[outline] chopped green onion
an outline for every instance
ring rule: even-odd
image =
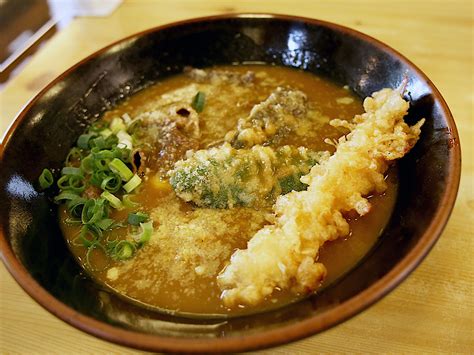
[[[96,235],[98,240],[102,238],[103,235],[102,230],[103,229],[99,228],[96,224],[92,224],[87,226],[92,234]],[[97,222],[98,223],[101,221]]]
[[[99,199],[88,199],[84,205],[82,213],[81,218],[83,224],[92,225],[103,219],[108,217],[108,213],[106,201],[107,200],[99,198]]]
[[[92,156],[93,154],[94,159],[113,159],[116,155],[115,151],[103,149],[105,150],[101,150],[94,148],[91,150]]]
[[[103,130],[103,129],[107,127],[107,126],[106,122],[100,120],[95,122],[90,126],[89,131],[90,132],[99,132]]]
[[[106,252],[103,246],[97,240],[96,242],[89,246],[86,255],[86,263],[91,270],[96,271],[102,271],[107,266],[103,266],[105,267],[99,269],[93,267],[90,261],[91,255],[91,254],[95,249],[100,250],[105,254],[106,254]]]
[[[93,147],[97,147],[99,149],[105,149],[106,147],[106,142],[104,137],[103,136],[99,136],[99,137],[92,139],[92,141],[90,141],[89,145]]]
[[[144,223],[140,223],[140,228],[141,226],[142,231],[138,236],[138,244],[141,245],[149,241],[153,232],[153,221],[151,221]]]
[[[145,222],[149,219],[149,216],[147,214],[139,212],[135,213],[129,213],[128,218],[128,222],[129,224],[138,226],[140,223]]]
[[[100,170],[108,170],[109,168],[109,159],[95,159],[94,162],[95,169],[96,168]]]
[[[111,170],[115,173],[116,173],[120,175],[123,181],[129,181],[133,176],[133,172],[127,167],[125,163],[120,160],[121,159],[114,158],[108,165],[110,169]]]
[[[123,209],[123,205],[120,199],[115,196],[108,191],[103,191],[101,195],[101,197],[109,201],[110,205],[116,209],[121,210],[119,209]]]
[[[109,136],[114,133],[108,128],[107,128],[103,129],[103,130],[99,132],[101,136],[105,138],[109,137]]]
[[[131,134],[135,133],[136,130],[141,126],[142,120],[141,118],[135,118],[130,122],[128,123],[127,128],[127,133]]]
[[[200,113],[203,111],[205,103],[205,93],[204,93],[200,91],[195,95],[191,104],[192,108],[193,108],[197,111],[196,112]]]
[[[117,145],[118,141],[118,139],[115,134],[114,136],[113,134],[106,138],[105,143],[107,148],[112,148]]]
[[[127,226],[125,221],[120,223],[109,217],[109,208],[121,209],[125,207],[136,210],[139,204],[133,201],[128,194],[123,195],[123,201],[113,194],[120,191],[122,187],[128,193],[137,188],[142,182],[141,178],[132,172],[130,165],[132,157],[133,139],[127,131],[127,126],[133,130],[141,121],[132,119],[126,114],[122,118],[116,118],[109,124],[105,121],[94,123],[85,134],[79,136],[76,147],[72,148],[67,157],[56,186],[62,191],[54,198],[57,203],[65,203],[68,213],[67,223],[73,225],[82,225],[81,231],[73,241],[88,249],[85,258],[86,265],[92,267],[90,258],[97,252],[103,252],[107,255],[117,260],[125,260],[131,258],[139,247],[150,239],[153,229],[153,225],[147,214],[139,212],[129,214],[127,221],[130,227],[139,230],[135,241],[121,240],[121,237],[113,241],[109,239],[115,234],[107,232],[114,228]],[[99,198],[90,198],[82,197],[81,193],[89,186],[98,186],[103,190]],[[45,169],[39,178],[41,187],[47,189],[54,181],[51,171]]]
[[[134,244],[128,241],[124,240],[122,240],[115,244],[115,246],[112,251],[112,256],[114,259],[121,260],[126,260],[132,257],[136,250],[136,248]]]
[[[54,198],[55,202],[57,203],[64,200],[74,200],[80,197],[77,193],[72,192],[68,191],[62,191],[61,193]]]
[[[110,171],[102,170],[95,170],[92,174],[92,175],[89,181],[92,185],[99,187],[101,187],[103,180],[109,177],[111,173]]]
[[[74,199],[70,199],[66,204],[66,206],[70,214],[75,218],[80,218],[82,214],[83,207],[87,200],[84,198],[77,196],[78,197]]]
[[[64,167],[63,169],[62,167],[61,174],[64,175],[75,175],[82,176],[83,174],[81,169],[80,168],[72,167]]]
[[[142,181],[140,177],[136,174],[135,174],[123,187],[126,192],[129,193],[132,191],[141,184]]]
[[[113,226],[115,222],[113,219],[107,218],[102,220],[101,220],[96,223],[96,226],[102,230],[106,230]]]
[[[131,150],[127,148],[122,148],[116,147],[112,149],[112,151],[115,157],[125,162],[130,162]]]
[[[125,123],[125,124],[129,124],[131,121],[132,120],[128,113],[126,113],[122,115],[122,118]]]
[[[82,149],[89,149],[89,142],[91,138],[97,136],[93,133],[89,133],[87,134],[83,134],[78,138],[77,143],[78,147]]]
[[[41,189],[45,190],[46,189],[50,187],[54,182],[54,179],[52,173],[49,169],[43,169],[42,173],[41,174],[38,179]]]
[[[93,171],[94,167],[94,159],[92,155],[89,155],[82,159],[81,164],[81,168],[84,172],[89,173]]]
[[[93,229],[91,229],[87,226],[83,226],[80,231],[79,238],[81,241],[83,246],[85,247],[89,247],[96,243],[98,239],[98,236]],[[87,238],[90,234],[91,238]]]
[[[69,218],[66,218],[64,222],[69,225],[80,225],[82,224],[81,220],[76,218],[72,218],[68,217]]]
[[[115,134],[120,131],[126,129],[126,127],[122,119],[117,117],[111,121],[110,126],[109,126],[113,133]]]
[[[100,186],[102,189],[114,193],[112,192],[117,192],[121,187],[122,186],[122,182],[121,178],[118,174],[112,173],[112,174],[103,179]]]
[[[124,195],[123,196],[122,201],[125,207],[132,209],[138,207],[139,205],[140,204],[131,200],[131,196],[127,194],[126,194]]]
[[[132,138],[125,130],[120,130],[116,135],[118,139],[118,146],[121,148],[133,149]]]
[[[68,154],[66,158],[65,164],[66,166],[70,166],[74,161],[76,161],[80,162],[83,157],[81,150],[77,147],[73,147]]]
[[[84,191],[85,187],[85,184],[82,176],[74,175],[63,175],[62,177],[58,179],[57,184],[58,187],[62,190],[70,190],[78,193]]]

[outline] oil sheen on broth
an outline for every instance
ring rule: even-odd
[[[189,146],[162,134],[162,145],[156,147],[150,142],[152,155],[142,156],[145,166],[143,182],[132,200],[153,219],[154,231],[148,243],[137,251],[133,258],[123,261],[110,261],[98,248],[89,255],[92,268],[85,263],[87,249],[75,243],[80,228],[66,223],[67,213],[64,208],[60,211],[61,226],[71,249],[80,262],[93,277],[125,297],[145,306],[171,312],[204,316],[215,315],[238,315],[278,307],[297,300],[300,296],[279,290],[257,307],[238,307],[231,309],[224,307],[220,299],[220,291],[216,283],[216,277],[229,260],[234,250],[245,248],[247,242],[268,220],[272,204],[248,207],[234,206],[230,208],[203,208],[180,199],[169,185],[167,173],[176,160],[184,158],[186,148],[203,149],[221,144],[227,133],[236,127],[239,118],[246,117],[255,105],[263,101],[279,87],[289,87],[303,91],[308,97],[307,118],[296,134],[292,132],[275,137],[269,146],[276,148],[286,145],[302,146],[315,151],[334,151],[334,147],[323,140],[339,138],[346,131],[328,125],[329,120],[336,118],[349,120],[355,115],[363,112],[361,100],[350,91],[331,82],[308,73],[282,67],[261,65],[215,67],[206,71],[225,72],[228,78],[220,81],[218,76],[204,79],[184,73],[164,80],[134,95],[114,109],[107,112],[102,119],[108,122],[125,114],[132,118],[158,110],[169,94],[177,93],[194,96],[197,92],[205,92],[205,107],[199,115],[199,139]],[[325,244],[320,253],[320,260],[329,271],[321,287],[327,286],[354,267],[375,243],[390,217],[397,193],[396,170],[392,166],[387,176],[388,188],[384,195],[371,196],[372,211],[365,216],[350,220],[351,232],[349,237]],[[114,210],[111,215],[115,220],[125,220],[130,209]],[[115,233],[118,239],[125,237],[126,229],[118,229],[107,233]],[[245,81],[248,71],[253,73],[250,83]]]

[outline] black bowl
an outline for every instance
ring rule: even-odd
[[[376,40],[347,28],[315,20],[294,17],[265,15],[228,15],[186,21],[149,30],[115,43],[86,58],[53,81],[24,108],[6,135],[1,153],[0,200],[0,243],[2,259],[19,284],[41,305],[65,321],[92,334],[121,344],[149,350],[200,351],[234,351],[275,345],[317,333],[344,320],[368,307],[400,283],[422,260],[442,232],[455,201],[460,175],[460,148],[454,121],[441,95],[425,75],[404,57]],[[336,284],[315,296],[271,312],[221,321],[186,319],[149,311],[127,303],[105,290],[85,276],[69,251],[58,227],[57,209],[38,188],[36,181],[44,167],[59,168],[79,135],[105,111],[128,96],[157,81],[182,71],[185,66],[204,67],[220,64],[241,63],[257,61],[303,69],[348,85],[363,98],[384,87],[396,88],[407,77],[407,96],[411,104],[407,122],[412,123],[423,117],[427,118],[420,140],[412,151],[399,162],[400,188],[395,211],[381,239],[362,262]]]

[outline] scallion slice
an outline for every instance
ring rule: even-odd
[[[110,126],[109,126],[113,133],[115,134],[121,130],[125,130],[126,128],[126,127],[122,119],[117,117],[111,121]]]
[[[66,206],[68,210],[72,217],[76,218],[80,218],[82,214],[83,207],[87,200],[86,199],[79,196],[76,196],[78,197],[69,200],[66,204]]]
[[[109,168],[109,164],[110,160],[108,159],[95,159],[94,161],[94,165],[96,169],[101,170],[108,170]]]
[[[104,270],[107,265],[104,265],[104,266],[100,268],[96,268],[92,266],[91,259],[91,255],[94,250],[99,250],[103,253],[106,254],[106,250],[100,242],[96,241],[96,242],[89,246],[86,255],[86,263],[91,270],[94,271],[100,271]]]
[[[125,123],[126,124],[128,125],[131,121],[132,120],[128,113],[126,113],[122,115],[122,118]]]
[[[142,230],[139,236],[138,237],[138,244],[141,245],[149,241],[153,232],[153,221],[149,221],[145,223],[140,223],[140,226]]]
[[[89,173],[93,171],[94,167],[94,159],[92,155],[87,155],[89,156],[84,157],[81,162],[81,168],[84,172]]]
[[[114,225],[115,221],[112,219],[108,218],[100,220],[96,224],[96,226],[102,230],[106,230],[110,228]]]
[[[81,225],[82,223],[80,219],[68,217],[63,221],[68,225]]]
[[[123,186],[123,187],[126,192],[129,193],[139,186],[140,185],[142,181],[140,177],[136,174]]]
[[[121,148],[126,148],[131,150],[133,149],[132,138],[125,130],[120,130],[116,135],[118,139],[118,147]]]
[[[57,203],[62,202],[60,201],[74,200],[80,197],[77,193],[72,192],[68,191],[63,191],[53,199]]]
[[[88,248],[90,247],[98,241],[98,235],[92,230],[87,226],[83,226],[81,229],[79,236],[79,240],[81,241],[83,246]]]
[[[139,205],[140,204],[136,202],[131,200],[131,196],[127,194],[123,195],[122,201],[125,207],[132,209],[138,207]]]
[[[122,186],[122,182],[121,178],[118,174],[112,173],[112,174],[104,178],[101,183],[100,186],[102,189],[113,193],[118,191],[121,187]]]
[[[90,146],[95,147],[99,149],[105,149],[106,147],[106,142],[104,137],[103,136],[99,136],[96,138],[92,139],[89,143]]]
[[[140,118],[136,118],[127,124],[127,133],[132,134],[134,134],[136,130],[140,127],[142,123],[142,119]]]
[[[203,111],[205,103],[205,93],[204,93],[200,91],[195,95],[191,104],[192,108],[193,108],[197,111],[196,112],[200,113]]]
[[[103,191],[101,195],[101,197],[107,200],[113,208],[120,210],[123,209],[123,205],[120,199],[118,198],[108,191]]]
[[[108,124],[105,122],[101,120],[95,122],[90,126],[89,131],[90,132],[97,132],[97,133],[103,130],[103,129],[107,128]]]
[[[133,225],[138,226],[140,223],[145,222],[149,219],[149,216],[147,214],[140,212],[136,212],[138,213],[129,213],[128,218],[127,220],[129,224]]]
[[[121,177],[123,181],[128,181],[134,176],[132,171],[126,166],[126,164],[119,159],[118,158],[114,158],[108,165],[110,169],[111,170],[115,173],[119,174]]]
[[[124,240],[122,240],[115,244],[115,246],[112,250],[111,253],[113,258],[117,260],[126,260],[131,258],[135,252],[136,248],[134,244],[128,241]]]
[[[80,135],[77,141],[77,146],[82,149],[88,150],[89,148],[89,142],[91,138],[97,136],[93,133],[86,133],[88,134],[84,134]]]
[[[92,174],[92,175],[89,181],[92,185],[99,187],[103,186],[102,185],[103,180],[110,176],[110,174],[115,174],[111,172],[106,170],[95,170]]]
[[[105,143],[107,148],[112,148],[116,146],[118,142],[118,139],[116,135],[112,134],[106,138]]]
[[[108,212],[107,207],[106,200],[102,198],[97,199],[88,199],[84,205],[82,213],[81,218],[83,224],[92,225],[103,219],[108,217]]]
[[[106,128],[104,129],[99,132],[101,136],[105,138],[109,137],[109,136],[114,133],[108,128]]]
[[[54,182],[54,179],[52,173],[49,169],[43,169],[42,173],[41,174],[38,179],[41,189],[45,190],[46,189],[50,187]]]
[[[67,166],[67,167],[62,168],[61,173],[63,175],[75,175],[82,176],[83,174],[81,169],[76,167],[71,167]]]
[[[70,165],[76,162],[81,162],[81,160],[83,157],[83,155],[81,151],[78,147],[73,147],[70,151],[66,158],[65,165],[68,166],[72,166]]]
[[[116,147],[111,150],[113,153],[115,158],[117,158],[125,162],[129,162],[130,160],[131,150],[127,148],[122,148]]]
[[[79,193],[85,190],[85,184],[83,180],[83,177],[79,175],[63,175],[62,177],[58,179],[57,184],[58,187],[62,190],[68,190],[73,191]]]
[[[87,225],[87,227],[92,234],[96,236],[98,243],[102,236],[103,236],[102,229],[100,228],[95,224],[89,224],[91,225]]]
[[[114,151],[105,149],[103,150],[93,150],[92,153],[94,159],[113,159],[116,155]]]

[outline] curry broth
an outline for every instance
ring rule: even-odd
[[[280,306],[299,299],[298,295],[278,291],[257,307],[241,307],[230,309],[223,306],[220,300],[220,293],[215,278],[226,264],[235,249],[245,248],[248,240],[266,223],[272,206],[255,208],[243,207],[221,210],[196,207],[179,199],[169,185],[163,182],[168,178],[156,167],[151,166],[133,199],[141,206],[140,210],[149,214],[154,222],[155,231],[149,243],[139,250],[130,261],[110,261],[99,248],[92,250],[87,256],[85,247],[77,243],[78,227],[66,224],[67,214],[65,209],[61,210],[60,217],[62,229],[72,251],[80,262],[95,279],[115,290],[122,296],[145,306],[165,311],[205,316],[214,315],[235,315],[257,312]],[[217,67],[231,72],[244,73],[250,70],[255,73],[256,83],[249,89],[238,89],[222,86],[215,92],[209,86],[198,85],[198,90],[206,90],[206,107],[200,115],[201,137],[198,148],[203,149],[221,142],[225,133],[235,127],[239,118],[247,115],[253,106],[264,100],[277,86],[290,86],[306,93],[309,102],[308,123],[295,134],[282,135],[272,142],[272,146],[292,145],[333,152],[335,147],[323,142],[325,138],[334,139],[346,133],[329,125],[329,120],[335,118],[350,120],[354,115],[363,112],[361,100],[348,90],[326,80],[304,72],[275,66],[248,65]],[[320,260],[329,271],[322,287],[330,284],[354,267],[375,243],[391,216],[397,193],[396,169],[392,168],[387,176],[388,188],[384,195],[370,197],[373,208],[368,215],[350,221],[351,233],[349,237],[325,244],[320,253]],[[190,77],[182,74],[164,80],[138,93],[104,115],[104,120],[109,121],[124,114],[133,117],[156,108],[156,98],[174,90],[195,84]],[[129,231],[124,227],[106,233],[111,238],[124,238]],[[126,220],[130,208],[119,211],[113,210],[111,217],[117,220]],[[86,267],[86,256],[93,267]]]

